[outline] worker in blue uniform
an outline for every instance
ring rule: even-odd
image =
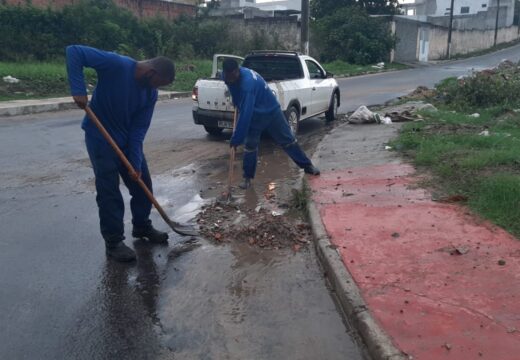
[[[107,255],[119,261],[131,261],[136,259],[135,252],[124,244],[124,202],[119,188],[120,176],[129,190],[131,197],[130,205],[133,227],[132,235],[137,238],[145,238],[154,243],[167,243],[168,234],[157,230],[153,227],[149,217],[152,205],[136,181],[140,177],[152,191],[152,184],[146,160],[143,153],[143,142],[150,124],[158,94],[157,88],[171,83],[175,77],[175,68],[172,61],[164,57],[159,57],[143,61],[137,61],[129,57],[81,45],[71,45],[66,48],[66,62],[71,94],[76,104],[83,109],[87,106],[88,100],[83,71],[85,67],[92,68],[97,72],[97,83],[89,105],[126,156],[135,169],[135,173],[129,173],[113,150],[92,122],[85,116],[82,123],[87,150],[95,175],[96,199],[99,210],[100,226],[101,233],[105,241]]]
[[[253,70],[239,66],[235,59],[226,59],[223,63],[223,71],[222,76],[231,94],[233,102],[239,113],[237,124],[230,141],[230,146],[235,147],[244,144],[243,169],[243,181],[239,187],[246,189],[250,187],[256,171],[258,147],[262,132],[266,130],[277,144],[281,146],[293,161],[308,174],[319,175],[320,171],[312,163],[297,142],[281,109],[280,105],[275,96],[263,78]]]

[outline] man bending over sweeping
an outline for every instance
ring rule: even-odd
[[[132,174],[125,168],[115,152],[86,115],[81,125],[85,132],[85,140],[87,149],[94,172],[101,233],[105,241],[107,255],[118,261],[131,261],[136,259],[135,252],[124,244],[124,202],[119,188],[120,176],[131,194],[130,204],[133,227],[132,235],[137,238],[144,238],[153,243],[167,243],[168,234],[157,230],[153,227],[149,217],[152,205],[135,180],[141,178],[151,191],[152,185],[147,163],[143,153],[143,142],[151,120],[158,94],[157,88],[171,83],[175,77],[175,70],[173,62],[163,56],[139,62],[131,58],[81,45],[71,45],[66,48],[67,71],[72,97],[79,108],[85,109],[88,103],[83,71],[86,66],[95,69],[99,78],[89,105],[126,156],[137,173]]]
[[[320,171],[313,164],[300,147],[291,131],[277,99],[263,78],[257,73],[250,69],[243,67],[239,67],[237,62],[232,59],[226,59],[223,63],[223,72],[222,76],[232,96],[233,103],[239,112],[236,128],[230,140],[230,146],[235,148],[244,143],[243,170],[243,181],[239,187],[246,189],[250,187],[256,171],[258,147],[262,132],[266,130],[277,144],[281,146],[293,161],[308,174],[319,175]]]

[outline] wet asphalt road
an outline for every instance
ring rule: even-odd
[[[360,359],[364,358],[348,325],[344,324],[328,291],[312,251],[292,252],[269,252],[229,245],[217,246],[204,241],[190,252],[177,251],[183,239],[172,233],[169,247],[151,247],[132,239],[127,225],[127,242],[138,251],[139,261],[132,266],[118,264],[105,260],[103,244],[98,234],[98,224],[92,175],[79,126],[81,111],[69,111],[58,113],[0,119],[0,184],[0,324],[0,359]],[[164,204],[168,213],[186,219],[191,218],[201,204],[200,191],[225,180],[227,148],[223,138],[208,137],[201,128],[192,124],[190,99],[181,99],[158,104],[145,147],[159,201]],[[409,92],[419,85],[430,86],[447,76],[463,74],[473,67],[493,66],[505,57],[518,61],[520,50],[516,47],[496,54],[439,66],[339,80],[342,87],[342,112],[351,111],[361,104],[377,104]],[[297,171],[286,158],[268,145],[263,145],[258,187],[269,181],[297,184]],[[320,118],[302,123],[300,140],[310,153],[329,129]],[[154,211],[153,219],[158,229],[167,230]],[[266,166],[274,164],[274,171],[266,173]]]

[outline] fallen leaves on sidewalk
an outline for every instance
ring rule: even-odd
[[[463,245],[459,246],[455,246],[451,245],[452,246],[449,246],[437,249],[438,252],[446,252],[450,254],[451,255],[463,255],[467,254],[470,250],[469,246]]]

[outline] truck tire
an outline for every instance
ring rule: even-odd
[[[212,135],[220,135],[224,129],[216,127],[211,127],[203,125],[206,131],[207,132]]]
[[[329,107],[325,114],[326,121],[329,122],[333,121],[337,119],[338,109],[338,104],[339,102],[338,95],[336,92],[332,95]]]
[[[291,130],[295,137],[298,131],[300,115],[298,109],[294,106],[292,106],[286,111],[285,115],[286,119]]]

